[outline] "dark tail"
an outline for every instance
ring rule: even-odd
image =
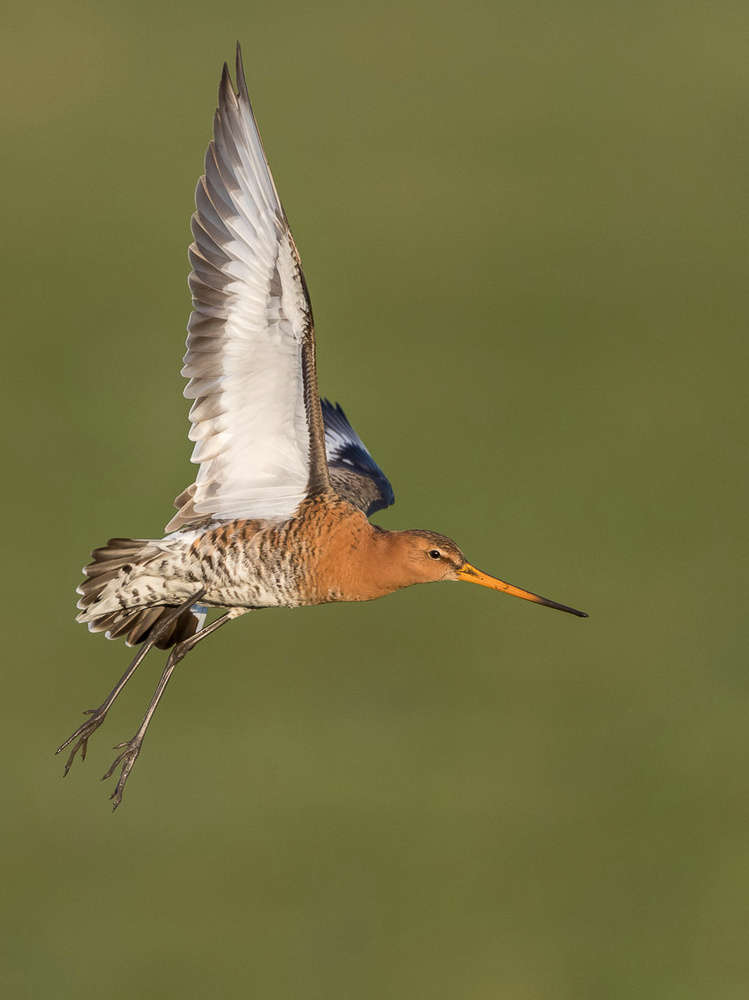
[[[87,623],[91,632],[105,632],[107,638],[114,639],[125,636],[127,646],[133,646],[147,640],[161,619],[175,605],[155,605],[132,607],[132,581],[137,585],[138,569],[164,553],[153,542],[146,540],[116,538],[108,540],[107,545],[92,552],[92,562],[84,568],[85,580],[76,590],[81,596],[77,606],[82,611],[77,617],[78,621]],[[202,625],[204,615],[198,615],[190,609],[179,616],[154,645],[164,650],[193,635]],[[106,603],[107,609],[101,614],[97,614],[96,603]],[[128,604],[112,610],[112,603],[121,601]]]

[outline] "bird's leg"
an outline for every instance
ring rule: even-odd
[[[58,754],[73,741],[76,741],[65,765],[64,776],[68,773],[78,751],[81,751],[81,761],[85,760],[88,739],[103,722],[109,710],[119,694],[152,647],[180,615],[205,593],[205,587],[161,618],[125,672],[107,698],[97,709],[87,710],[83,713],[90,716],[71,736],[58,747],[54,753]]]
[[[139,754],[148,727],[175,667],[196,644],[227,622],[247,612],[249,608],[233,608],[210,625],[174,646],[170,652],[165,669],[139,729],[131,740],[118,745],[114,749],[122,750],[101,780],[104,780],[112,776],[115,770],[122,764],[122,770],[115,789],[110,797],[113,801],[113,811],[120,804],[125,783]]]

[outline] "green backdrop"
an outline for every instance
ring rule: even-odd
[[[0,39],[4,387],[2,789],[0,980],[13,998],[256,997],[266,1000],[671,1000],[727,1000],[748,995],[749,861],[746,537],[748,18],[740,3],[527,3],[118,3],[10,4]],[[188,309],[186,252],[193,192],[209,135],[220,71],[239,37],[268,155],[304,261],[317,321],[321,392],[339,400],[394,484],[397,505],[375,519],[387,527],[429,527],[453,536],[479,568],[591,613],[586,622],[473,586],[417,587],[377,603],[252,614],[205,643],[178,669],[116,815],[108,807],[110,747],[133,734],[162,667],[158,655],[143,667],[66,781],[53,750],[124,671],[129,652],[74,623],[74,590],[89,550],[113,535],[159,535],[192,471],[180,367]]]

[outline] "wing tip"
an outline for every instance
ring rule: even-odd
[[[236,76],[237,91],[237,95],[241,101],[244,101],[249,104],[249,96],[244,69],[241,46],[239,40],[236,41],[236,68],[235,72]]]
[[[333,402],[326,397],[321,397],[320,401],[323,412],[327,412],[333,415],[339,415],[350,427],[350,424],[339,402]]]
[[[250,105],[249,94],[244,70],[241,46],[238,39],[236,45],[235,70],[236,87],[232,80],[230,68],[226,60],[223,65],[219,89],[219,98],[225,100],[230,96],[233,100]]]
[[[225,61],[223,65],[219,87],[219,102],[217,112],[219,116],[222,108],[228,106],[231,102],[236,103],[236,97],[228,63]]]

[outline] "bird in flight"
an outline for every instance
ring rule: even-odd
[[[391,485],[339,407],[318,396],[312,309],[298,253],[270,171],[249,100],[240,51],[237,45],[236,92],[225,63],[212,136],[197,189],[190,250],[192,305],[182,374],[189,380],[183,394],[193,401],[190,411],[193,462],[200,466],[195,481],[174,501],[178,511],[159,539],[113,539],[93,553],[80,588],[78,621],[112,639],[122,637],[139,651],[108,697],[55,752],[72,744],[65,768],[66,775],[78,753],[85,760],[87,743],[140,663],[154,646],[171,652],[145,717],[133,738],[115,748],[120,751],[104,778],[121,769],[112,797],[116,809],[153,715],[176,665],[194,646],[229,621],[257,609],[372,600],[417,583],[465,580],[582,617],[587,615],[494,578],[471,565],[453,540],[429,530],[388,531],[369,522],[369,516],[395,502]],[[208,625],[206,615],[213,608],[226,610]]]

